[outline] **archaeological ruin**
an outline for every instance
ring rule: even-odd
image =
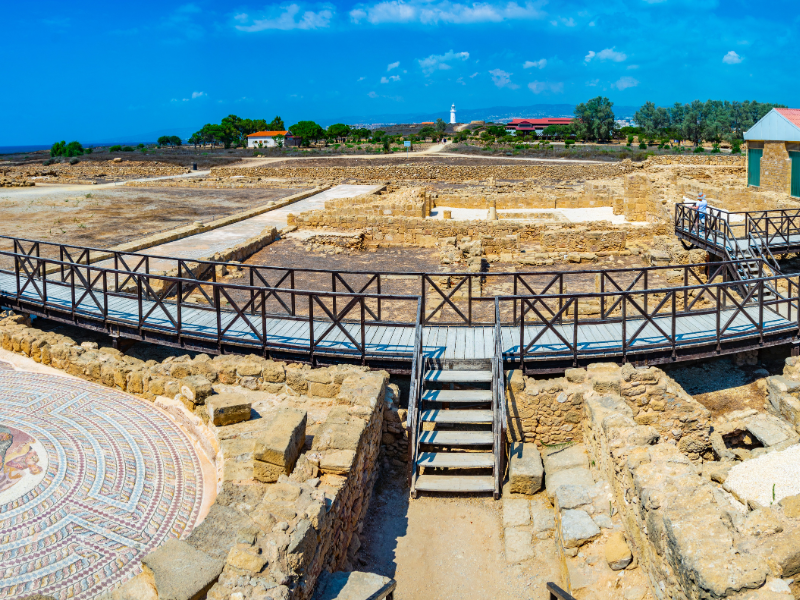
[[[734,154],[652,156],[643,161],[485,159],[431,153],[417,158],[255,158],[199,171],[173,164],[121,160],[0,167],[6,202],[0,210],[0,443],[0,598],[136,600],[328,600],[495,597],[571,600],[792,600],[800,595],[800,202],[783,186],[748,186],[746,160]],[[701,192],[709,207],[697,210]]]

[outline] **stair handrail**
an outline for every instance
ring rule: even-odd
[[[499,498],[501,493],[505,464],[506,435],[507,421],[506,412],[505,381],[500,306],[499,298],[495,298],[495,316],[494,337],[495,347],[492,361],[493,373],[493,440],[495,499]]]
[[[423,384],[422,375],[424,371],[422,318],[423,312],[422,298],[420,296],[418,303],[415,328],[414,345],[412,352],[412,362],[407,419],[407,424],[409,432],[409,470],[408,482],[413,496],[417,475],[417,462],[419,446],[419,407]]]

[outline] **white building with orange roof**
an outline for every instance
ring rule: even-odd
[[[285,144],[286,139],[291,137],[290,131],[261,131],[247,135],[248,142],[246,147],[251,148],[264,148],[275,147],[279,145],[291,145],[289,144]]]

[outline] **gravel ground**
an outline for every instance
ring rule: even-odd
[[[769,506],[786,497],[800,494],[800,445],[795,445],[785,450],[770,453],[738,464],[730,470],[726,483],[740,498],[746,498],[757,502],[763,506]]]

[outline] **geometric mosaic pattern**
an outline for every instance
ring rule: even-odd
[[[188,536],[196,522],[202,501],[203,483],[201,466],[191,442],[175,424],[146,401],[90,383],[43,374],[0,369],[0,576],[0,598],[16,598],[37,593],[61,599],[90,599],[140,572],[142,558],[169,538]]]

